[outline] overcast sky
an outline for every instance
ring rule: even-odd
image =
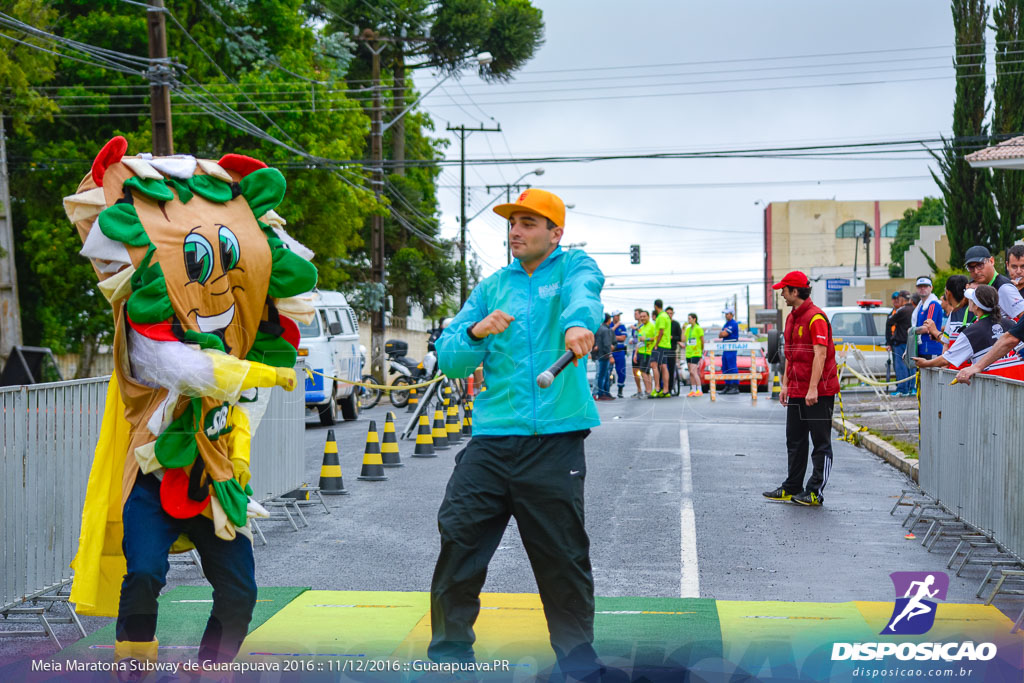
[[[701,2],[638,0],[533,0],[544,11],[545,44],[510,85],[488,85],[474,75],[448,80],[424,101],[441,135],[446,125],[501,125],[504,134],[473,133],[467,141],[466,158],[705,150],[917,138],[949,134],[954,90],[952,18],[945,0],[867,0],[859,3],[771,0]],[[823,198],[852,200],[911,199],[938,195],[924,152],[882,159],[746,159],[626,160],[544,165],[545,175],[524,180],[555,192],[577,207],[569,212],[563,244],[585,241],[587,252],[628,251],[629,243],[641,244],[642,264],[630,265],[628,255],[594,255],[607,277],[604,298],[607,309],[647,306],[658,296],[678,310],[697,310],[708,323],[720,319],[723,300],[737,293],[743,318],[746,284],[668,288],[669,284],[751,283],[751,301],[758,303],[762,273],[762,202]],[[487,210],[469,225],[470,243],[488,274],[505,264],[504,221]],[[512,182],[538,164],[469,167],[470,217],[489,201],[483,185]],[[440,177],[444,236],[457,234],[459,168],[448,167]],[[425,91],[433,80],[421,74],[416,84]],[[458,158],[458,143],[453,139],[448,158]]]

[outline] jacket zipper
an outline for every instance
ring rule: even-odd
[[[528,305],[527,324],[530,365],[530,372],[529,379],[536,376],[534,368],[534,357],[532,343],[532,327],[531,323],[532,313],[532,277],[527,273],[528,281]],[[535,382],[530,381],[533,398],[532,403],[533,425],[533,434],[537,436],[537,388]]]

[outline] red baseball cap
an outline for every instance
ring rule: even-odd
[[[781,281],[773,285],[772,288],[776,290],[786,287],[805,288],[810,286],[808,277],[802,271],[791,271],[785,275]]]

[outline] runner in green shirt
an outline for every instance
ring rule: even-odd
[[[645,394],[637,394],[638,398],[643,398],[651,394],[652,382],[649,374],[651,353],[654,347],[656,335],[656,329],[654,324],[651,320],[647,311],[640,310],[639,315],[638,345],[636,362],[634,366],[634,372],[640,372],[643,379],[645,390]]]
[[[665,311],[662,300],[657,298],[654,302],[655,324],[656,331],[655,338],[655,347],[651,357],[651,365],[654,385],[654,390],[651,394],[652,398],[670,397],[669,386],[669,374],[667,360],[667,354],[671,349],[671,320]]]
[[[683,333],[683,341],[687,365],[689,369],[691,390],[687,395],[688,397],[697,396],[702,396],[702,382],[699,376],[698,369],[699,363],[703,354],[703,343],[704,333],[698,322],[697,313],[689,313],[688,322]]]

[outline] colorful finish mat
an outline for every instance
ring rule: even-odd
[[[635,680],[678,680],[681,673],[689,670],[690,680],[849,681],[879,677],[884,669],[888,681],[917,680],[931,670],[955,671],[949,677],[1020,683],[1024,666],[1024,633],[1009,634],[1013,623],[994,607],[974,604],[938,604],[933,629],[921,636],[880,635],[893,613],[893,603],[873,602],[819,603],[750,602],[664,598],[596,598],[595,647],[605,664],[621,669]],[[289,663],[298,680],[337,680],[345,671],[362,680],[414,680],[421,676],[430,638],[429,594],[408,592],[314,591],[301,588],[261,588],[252,627],[238,657],[239,661]],[[477,662],[508,661],[507,670],[477,675],[488,680],[523,680],[550,672],[554,663],[541,604],[538,595],[485,593],[475,630]],[[158,632],[163,660],[193,659],[209,610],[209,587],[179,587],[162,597]],[[999,653],[992,661],[967,662],[833,659],[835,643],[910,643],[952,641],[993,642]],[[92,660],[112,658],[113,625],[63,650],[56,658]]]
[[[209,616],[212,603],[212,588],[208,586],[179,586],[160,596],[156,638],[160,644],[160,657],[170,660],[183,660],[194,659]],[[112,623],[63,649],[52,658],[59,660],[72,659],[83,661],[112,660],[116,626]],[[309,589],[303,587],[260,587],[250,629],[256,629]]]

